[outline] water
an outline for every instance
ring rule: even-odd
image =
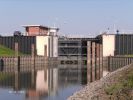
[[[1,72],[0,75],[0,100],[65,100],[75,92],[81,89],[86,83],[86,71],[85,69],[77,68],[71,68],[69,65],[69,68],[63,68],[63,69],[56,67],[58,68],[44,68],[40,70],[24,72],[14,72],[9,73]]]

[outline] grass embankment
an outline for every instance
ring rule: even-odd
[[[122,76],[121,74],[119,78],[118,76],[118,81],[113,84],[112,85],[105,88],[105,91],[108,96],[109,94],[111,98],[115,98],[118,100],[133,100],[133,69],[129,71],[128,70],[125,74],[124,72]],[[109,99],[111,100],[113,99]]]
[[[6,47],[2,45],[0,45],[0,56],[14,56],[15,55],[15,51]],[[19,53],[19,55],[24,55],[21,53]]]
[[[124,55],[127,57],[133,57],[133,53],[132,55]]]

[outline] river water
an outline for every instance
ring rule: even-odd
[[[55,67],[47,68],[43,68],[38,70],[18,72],[0,72],[0,100],[65,100],[75,92],[79,90],[86,85],[87,80],[86,76],[86,69],[81,66],[76,68],[72,68],[70,64],[69,67],[63,68]]]

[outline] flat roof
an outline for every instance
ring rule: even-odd
[[[50,28],[48,26],[40,25],[21,25],[24,27],[39,27]]]
[[[21,25],[24,27],[39,27],[51,29],[55,29],[59,30],[60,29],[56,27],[52,27],[41,25]]]

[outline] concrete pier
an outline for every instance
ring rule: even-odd
[[[18,48],[18,43],[16,41],[15,46],[15,59],[13,60],[15,60],[14,64],[15,72],[18,72],[20,69],[20,58],[18,53],[19,49],[18,51],[19,46]]]
[[[91,75],[92,77],[91,72],[91,42],[89,40],[87,43],[87,81],[90,82],[92,81],[92,78]]]
[[[103,55],[102,50],[103,52],[102,48],[102,44],[97,43],[89,41],[87,43],[87,78],[88,82],[92,82],[99,79],[103,76]]]

